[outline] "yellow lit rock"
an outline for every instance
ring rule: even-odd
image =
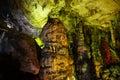
[[[40,47],[43,48],[44,48],[44,44],[42,40],[38,37],[39,38],[35,38],[35,40]]]
[[[77,18],[85,17],[83,18],[86,19],[85,24],[88,25],[93,25],[105,27],[108,27],[108,24],[104,24],[104,22],[109,22],[109,21],[114,19],[114,15],[119,11],[120,11],[120,5],[119,7],[120,2],[117,0],[113,1],[115,0],[69,0],[71,1],[66,0],[62,0],[58,1],[54,0],[16,0],[18,1],[12,0],[17,3],[18,8],[22,10],[29,21],[34,27],[37,27],[42,28],[44,26],[48,19],[48,16],[52,18],[60,18],[60,19],[68,30],[70,30],[73,24],[74,25],[77,23],[71,23],[71,20],[73,20],[73,18],[72,16],[78,15]],[[77,14],[72,14],[72,13],[76,13]],[[63,11],[62,13],[60,12]],[[62,14],[64,15],[61,15]]]

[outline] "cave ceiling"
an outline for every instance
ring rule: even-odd
[[[68,30],[70,30],[75,24],[81,20],[83,20],[84,24],[92,26],[95,26],[99,28],[102,27],[108,27],[110,25],[110,21],[115,19],[116,14],[119,14],[120,8],[120,1],[118,0],[11,0],[12,3],[10,4],[14,5],[14,9],[11,9],[12,14],[19,20],[18,14],[20,14],[19,13],[21,10],[23,15],[31,25],[37,28],[43,28],[43,27],[46,23],[48,19],[48,17],[55,18],[59,18],[63,23]]]

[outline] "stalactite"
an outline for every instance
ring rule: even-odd
[[[83,22],[81,22],[77,24],[75,28],[74,26],[75,32],[73,36],[72,34],[73,38],[73,42],[74,48],[73,46],[74,50],[73,48],[73,54],[76,54],[74,55],[76,60],[75,61],[76,75],[78,80],[84,79],[85,80],[91,80],[95,79],[95,74],[96,76],[95,71],[95,69],[91,67],[94,67],[93,62],[93,60],[92,62],[89,55],[90,51],[89,53],[89,48],[87,48],[85,42],[84,43],[85,38],[83,37],[85,37],[83,31],[84,33],[83,28]]]

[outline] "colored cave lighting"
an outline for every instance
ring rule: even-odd
[[[39,47],[44,48],[44,44],[40,38],[38,37],[36,38],[35,39],[35,40],[39,46]]]

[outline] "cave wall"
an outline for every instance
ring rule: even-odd
[[[15,25],[17,30],[22,31],[22,32],[27,34],[34,38],[39,38],[40,42],[36,40],[40,47],[44,49],[44,48],[46,44],[43,38],[41,41],[40,36],[39,36],[45,27],[45,25],[51,17],[52,18],[56,18],[60,20],[66,29],[68,39],[70,44],[69,43],[69,48],[74,61],[75,69],[75,73],[76,79],[80,80],[83,79],[89,80],[98,79],[119,79],[120,70],[119,69],[119,57],[120,51],[119,53],[120,43],[119,35],[120,19],[120,1],[118,0],[63,0],[59,1],[55,0],[14,0],[9,1],[9,0],[6,2],[2,1],[9,6],[1,5],[1,15],[9,26],[11,26]],[[9,25],[12,23],[14,25]],[[85,76],[88,75],[87,77]]]

